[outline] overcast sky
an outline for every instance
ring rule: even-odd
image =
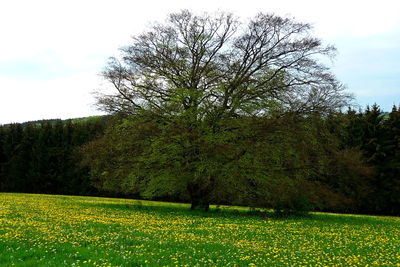
[[[327,44],[334,44],[338,49],[339,54],[331,67],[333,71],[342,82],[347,85],[349,91],[355,94],[357,103],[363,106],[376,102],[386,111],[390,111],[392,104],[400,104],[400,0],[363,1],[351,0],[344,1],[298,0],[261,0],[233,1],[203,0],[199,1],[179,0],[156,1],[152,0],[137,1],[119,0],[100,1],[82,0],[25,0],[1,0],[0,8],[0,124],[54,118],[72,118],[100,114],[93,106],[94,99],[91,93],[95,90],[104,86],[99,74],[110,56],[117,56],[119,47],[130,43],[130,37],[143,31],[150,22],[165,20],[167,14],[187,8],[195,12],[220,10],[233,12],[243,18],[248,18],[259,12],[272,12],[279,15],[289,15],[302,22],[313,23],[315,36],[319,37]]]

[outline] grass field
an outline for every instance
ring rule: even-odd
[[[317,266],[400,266],[400,218],[326,214],[314,214],[306,218],[277,219],[252,215],[243,208],[223,208],[218,212],[214,210],[209,213],[190,212],[187,205],[182,204],[101,198],[1,193],[0,198],[0,266],[126,266],[194,266]]]

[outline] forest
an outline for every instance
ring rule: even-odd
[[[80,157],[77,152],[79,147],[88,142],[101,135],[104,129],[106,118],[99,117],[95,117],[84,120],[69,120],[65,121],[57,120],[50,120],[33,122],[9,124],[0,126],[0,191],[5,192],[16,192],[83,195],[92,194],[96,194],[98,191],[94,189],[89,180],[88,170],[80,166]]]
[[[262,122],[243,122],[234,124],[240,129],[240,136],[230,135],[224,140],[213,141],[217,154],[215,162],[223,162],[226,168],[221,170],[225,183],[212,185],[216,188],[208,201],[213,204],[232,204],[266,208],[273,208],[278,211],[306,211],[315,210],[372,214],[400,215],[400,111],[394,106],[391,112],[383,112],[376,104],[361,111],[349,110],[345,112],[339,112],[326,117],[301,118],[297,117],[269,118]],[[155,133],[156,126],[140,122],[142,126],[138,132],[134,117],[103,116],[84,120],[58,120],[4,125],[0,126],[0,192],[19,192],[78,195],[119,196],[174,201],[191,202],[191,195],[186,193],[183,182],[176,183],[173,179],[158,180],[155,185],[150,181],[132,179],[133,174],[151,175],[148,168],[155,165],[155,158],[164,155],[160,150],[167,149],[174,163],[181,152],[174,146],[174,142],[157,143],[159,151],[146,152],[147,159],[135,160],[132,154],[141,147],[137,144],[143,141],[143,135]],[[167,171],[184,171],[179,165],[165,162],[157,166],[164,169],[164,176],[169,177]],[[246,133],[240,124],[248,128],[248,123],[263,125],[258,133]],[[241,155],[243,148],[250,146],[247,156]],[[251,162],[259,172],[245,167]],[[130,134],[138,139],[136,143],[125,136]],[[252,172],[252,177],[245,175],[240,177],[240,172]],[[169,136],[178,137],[177,133],[166,132]],[[268,178],[258,179],[257,175]],[[203,143],[207,150],[211,148]]]

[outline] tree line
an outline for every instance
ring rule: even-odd
[[[73,195],[97,194],[98,190],[93,187],[89,179],[88,170],[80,166],[80,157],[77,149],[82,145],[94,139],[103,133],[107,118],[105,117],[78,122],[55,120],[38,122],[18,123],[0,126],[0,191],[13,192],[45,193],[58,194],[75,194]]]
[[[352,149],[357,149],[361,151],[365,164],[371,168],[372,172],[367,178],[367,186],[364,190],[365,196],[360,203],[360,210],[364,212],[375,213],[400,215],[400,110],[394,105],[390,113],[385,113],[375,104],[371,107],[367,107],[364,112],[349,111],[346,115],[346,122],[343,133],[340,137],[343,146]]]
[[[289,116],[264,120],[230,121],[223,127],[230,127],[230,133],[217,141],[212,134],[203,140],[201,146],[205,153],[213,154],[212,164],[204,159],[202,163],[208,168],[216,168],[223,179],[212,186],[214,191],[206,201],[216,204],[233,204],[273,208],[282,212],[317,210],[360,213],[400,215],[400,112],[395,105],[390,113],[383,112],[376,104],[361,111],[349,110],[344,113],[339,112],[326,117],[307,117]],[[0,190],[4,192],[20,192],[83,195],[123,196],[191,202],[196,197],[187,192],[187,186],[177,173],[184,171],[180,161],[187,160],[181,146],[188,133],[174,125],[174,129],[128,117],[116,119],[111,123],[109,118],[100,118],[83,122],[61,121],[4,125],[0,127]],[[137,150],[148,149],[144,157],[136,158]],[[153,177],[161,171],[163,176],[157,179],[145,179],[145,176]],[[153,144],[143,141],[151,135]],[[160,163],[160,157],[169,157]],[[189,172],[182,175],[197,175]],[[133,178],[142,175],[141,180]]]

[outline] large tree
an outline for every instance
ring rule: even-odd
[[[114,172],[99,172],[105,180],[123,174],[133,184],[146,184],[146,193],[153,196],[166,194],[171,191],[171,184],[190,196],[193,208],[200,206],[207,209],[209,202],[226,193],[226,185],[236,182],[227,179],[226,172],[232,177],[256,176],[256,168],[237,169],[237,160],[250,165],[264,160],[254,158],[256,147],[253,154],[249,153],[249,145],[260,145],[259,138],[265,138],[266,125],[259,118],[278,117],[284,114],[296,114],[302,116],[313,113],[325,114],[341,108],[348,103],[349,97],[329,69],[320,62],[323,57],[334,57],[335,51],[334,46],[323,46],[320,40],[311,36],[311,25],[270,14],[259,14],[246,22],[242,22],[231,14],[222,13],[197,15],[185,10],[169,16],[165,23],[156,23],[144,33],[134,37],[131,45],[124,47],[120,58],[112,58],[102,75],[112,84],[115,93],[99,94],[98,101],[100,108],[109,112],[131,115],[136,122],[121,124],[116,137],[139,140],[146,146],[132,145],[132,150],[126,153],[135,164],[127,164],[129,171],[114,170]],[[128,128],[129,135],[121,133]],[[227,172],[236,168],[236,173]],[[240,146],[233,146],[239,142]]]

